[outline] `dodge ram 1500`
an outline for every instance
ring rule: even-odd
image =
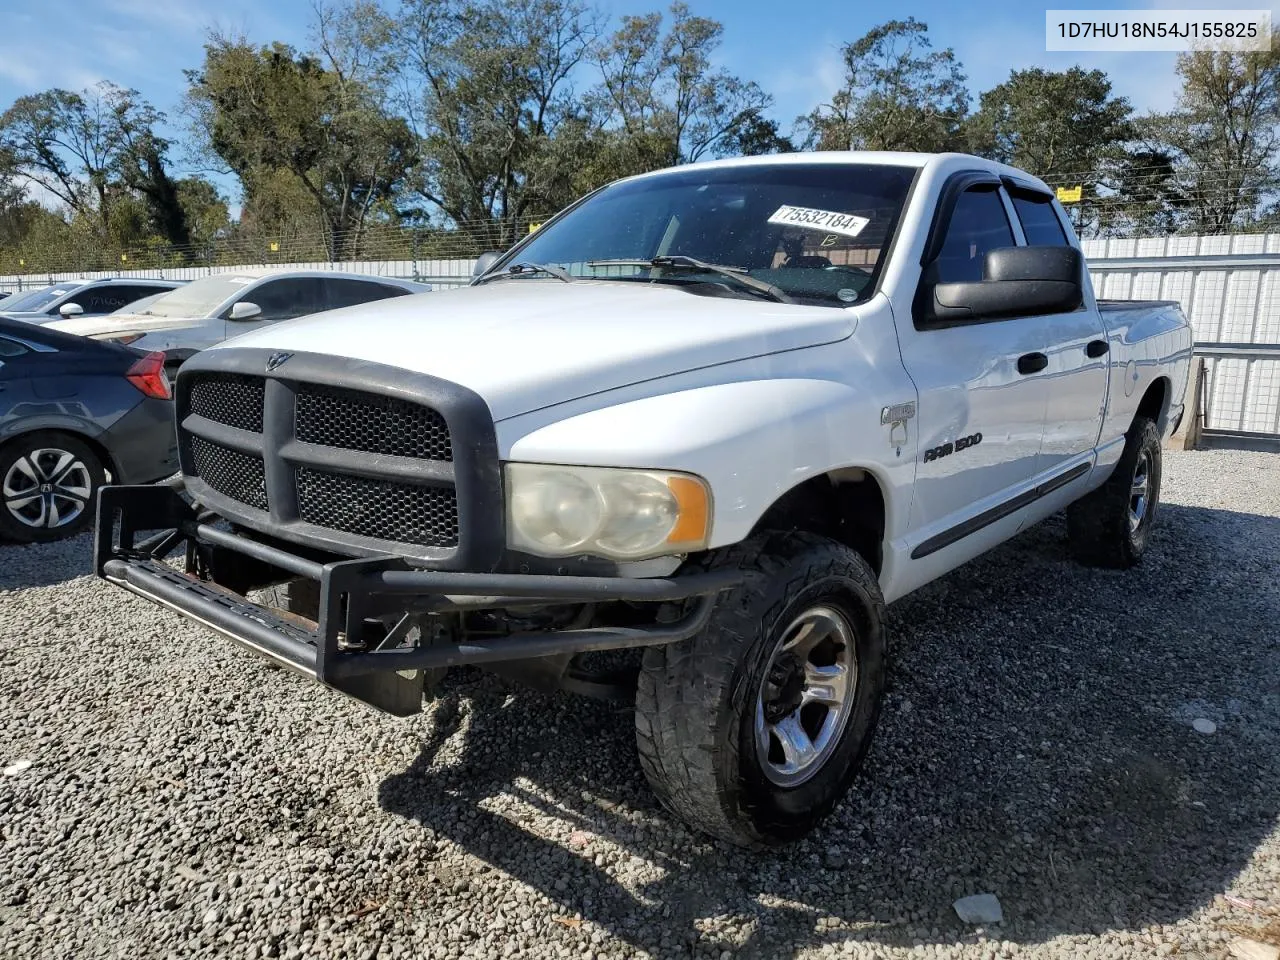
[[[199,353],[180,369],[175,392],[183,486],[111,486],[100,493],[95,572],[329,686],[396,716],[416,713],[448,667],[476,664],[541,687],[633,701],[640,762],[661,802],[692,825],[743,846],[783,844],[813,828],[845,793],[872,740],[887,666],[886,605],[1063,509],[1071,546],[1081,561],[1122,569],[1142,560],[1160,496],[1162,440],[1181,420],[1192,335],[1177,303],[1097,301],[1070,220],[1043,181],[1006,166],[959,154],[812,153],[699,163],[620,180],[581,198],[502,254],[484,254],[468,286],[425,296],[386,300],[274,325]]]

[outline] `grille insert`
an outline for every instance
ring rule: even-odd
[[[421,486],[386,480],[344,475],[299,466],[295,473],[300,518],[307,523],[365,537],[432,547],[454,547],[458,545],[459,530],[456,491],[450,487]]]
[[[202,374],[190,387],[189,404],[190,412],[215,422],[260,434],[263,428],[264,382],[262,378],[235,374],[223,374],[211,375]]]
[[[227,497],[263,511],[268,509],[263,458],[246,454],[215,444],[193,435],[189,438],[197,475],[216,491]]]
[[[396,398],[313,384],[300,384],[297,389],[296,405],[296,436],[299,441],[350,450],[448,463],[453,460],[450,434],[444,418],[435,410]]]

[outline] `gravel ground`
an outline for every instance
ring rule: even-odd
[[[34,957],[713,957],[1142,957],[1225,958],[1231,928],[1261,925],[1280,904],[1280,456],[1211,451],[1166,455],[1166,500],[1145,565],[1127,574],[1081,570],[1067,559],[1062,521],[1055,519],[893,607],[895,660],[884,721],[866,769],[851,795],[819,834],[783,853],[760,857],[704,841],[655,809],[635,759],[631,715],[594,702],[524,693],[479,672],[456,677],[418,719],[395,721],[276,669],[160,609],[87,577],[89,541],[0,550],[0,879],[0,957]],[[1005,921],[981,929],[959,922],[951,902],[972,892],[998,895]]]

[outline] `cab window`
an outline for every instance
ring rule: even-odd
[[[957,200],[936,263],[936,281],[942,283],[982,281],[984,259],[987,252],[996,249],[1015,246],[1016,242],[998,189],[993,185],[981,184],[964,191]]]
[[[1046,197],[1033,197],[1022,194],[1014,194],[1012,200],[1028,245],[1037,246],[1066,246],[1070,245],[1050,198]]]

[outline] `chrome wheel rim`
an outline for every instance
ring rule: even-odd
[[[1149,499],[1150,491],[1150,457],[1144,452],[1139,456],[1131,486],[1128,521],[1131,532],[1136,532],[1147,515],[1150,503]]]
[[[797,617],[783,633],[770,658],[756,698],[754,730],[758,762],[766,778],[780,787],[795,787],[816,775],[839,744],[855,700],[858,680],[854,633],[847,617],[831,606],[814,606]]]
[[[5,474],[0,491],[5,507],[13,518],[26,527],[38,529],[56,529],[72,523],[85,512],[92,490],[92,480],[88,467],[72,453],[56,448],[44,448],[31,451],[17,459]]]

